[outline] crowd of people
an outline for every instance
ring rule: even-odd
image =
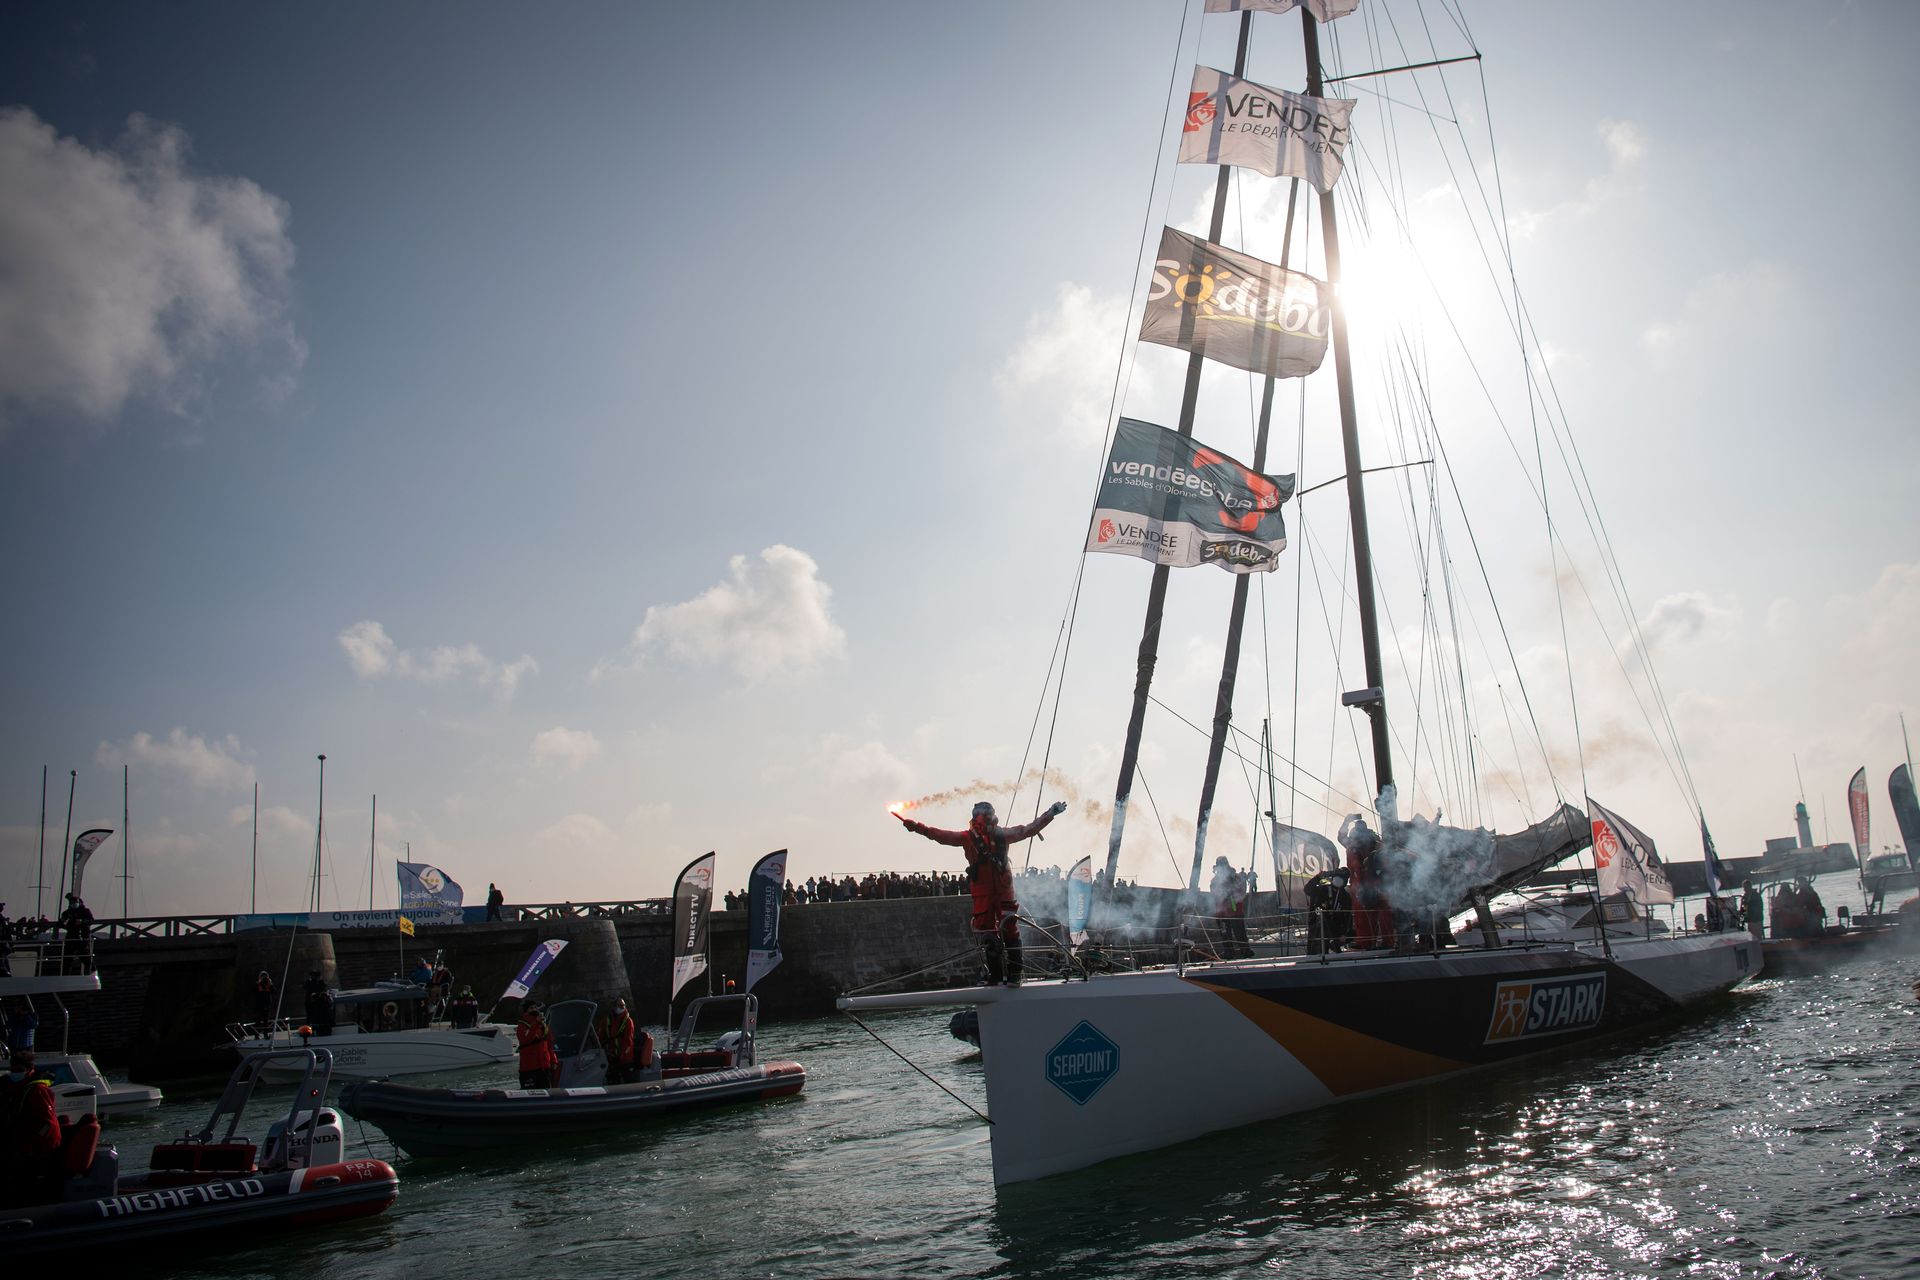
[[[57,954],[63,972],[84,973],[92,970],[91,935],[94,923],[93,914],[76,892],[65,894],[66,907],[59,918],[54,920],[41,916],[10,921],[6,915],[6,904],[0,901],[0,976],[10,976],[12,954],[16,942],[42,947],[58,943],[57,951],[50,950],[48,954]]]
[[[783,905],[794,906],[831,902],[966,895],[971,889],[967,875],[936,870],[928,872],[879,872],[862,876],[810,877],[802,882],[787,881],[782,892]],[[1032,866],[1011,873],[1014,881],[1029,884],[1045,881],[1061,882],[1065,873],[1056,864],[1044,868]],[[723,894],[723,910],[744,910],[749,896],[741,891]],[[1131,886],[1123,877],[1115,882],[1121,890]]]

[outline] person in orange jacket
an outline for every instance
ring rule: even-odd
[[[993,804],[983,800],[974,805],[968,829],[956,831],[938,829],[901,817],[906,830],[942,844],[964,849],[972,895],[972,926],[985,954],[988,985],[1019,985],[1024,969],[1016,916],[1019,909],[1012,882],[1009,846],[1037,835],[1068,807],[1064,801],[1057,802],[1029,823],[1013,827],[999,827]]]
[[[608,1046],[610,1083],[627,1083],[633,1079],[636,1069],[635,1045],[636,1037],[636,1026],[624,999],[618,999],[610,1022]]]
[[[526,1089],[551,1088],[557,1076],[559,1064],[550,1029],[544,1019],[540,1004],[528,1004],[521,1017],[516,1030],[519,1047],[519,1071],[521,1087]]]
[[[60,1175],[58,1160],[61,1137],[50,1081],[35,1076],[35,1056],[31,1050],[17,1049],[10,1056],[10,1071],[0,1083],[0,1194],[7,1205],[17,1207],[50,1203],[58,1198]]]

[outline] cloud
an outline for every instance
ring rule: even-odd
[[[1761,260],[1703,278],[1690,289],[1677,315],[1653,320],[1640,335],[1643,349],[1659,359],[1673,360],[1688,353],[1698,341],[1722,350],[1764,349],[1774,338],[1773,329],[1785,315],[1804,305],[1811,292],[1797,287],[1793,273],[1780,263]],[[1756,326],[1766,327],[1757,346],[1749,346]]]
[[[817,563],[805,553],[783,544],[763,549],[757,563],[742,555],[729,561],[729,577],[690,601],[648,608],[630,643],[634,655],[661,648],[676,659],[691,662],[726,662],[751,682],[777,674],[804,671],[845,652],[845,632],[831,619],[831,588],[820,578]]]
[[[995,388],[1005,397],[1056,417],[1071,433],[1096,441],[1105,437],[1114,391],[1115,364],[1124,350],[1128,308],[1125,298],[1096,294],[1085,286],[1065,282],[1058,286],[1052,307],[1029,318],[1025,335],[995,376]]]
[[[1649,143],[1639,126],[1632,121],[1602,120],[1595,130],[1608,155],[1608,170],[1584,182],[1578,195],[1543,209],[1520,210],[1509,218],[1511,232],[1518,238],[1530,238],[1552,221],[1585,217],[1600,210],[1635,179],[1634,172],[1649,152]]]
[[[138,396],[178,411],[190,403],[212,360],[248,347],[269,347],[281,381],[304,359],[304,348],[286,317],[294,253],[286,204],[247,179],[197,174],[189,169],[190,139],[178,128],[133,115],[118,141],[101,150],[62,136],[28,109],[0,109],[0,277],[8,283],[0,298],[0,426],[24,409],[96,421],[110,419]]]
[[[578,769],[599,755],[603,746],[592,732],[556,726],[536,734],[530,747],[530,758],[535,766],[555,766],[568,770]]]
[[[305,838],[310,845],[316,828],[316,817],[311,814],[300,814],[285,806],[269,806],[259,811],[260,830],[271,845],[276,839]],[[233,806],[228,815],[229,826],[250,826],[254,817],[251,806]]]
[[[1640,622],[1639,633],[1649,653],[1690,640],[1723,626],[1734,618],[1734,612],[1717,604],[1700,592],[1683,592],[1667,596],[1658,601]],[[1622,644],[1623,650],[1631,648],[1633,642],[1629,639]]]
[[[1605,120],[1600,124],[1599,131],[1615,170],[1623,169],[1635,164],[1645,155],[1646,145],[1638,126],[1628,121]]]
[[[912,771],[881,742],[872,740],[852,745],[831,738],[822,744],[822,754],[830,761],[829,774],[833,780],[870,792],[897,796],[905,793],[912,779]]]
[[[526,654],[509,663],[499,663],[487,657],[476,645],[440,646],[422,651],[400,649],[377,620],[363,620],[341,631],[337,639],[354,673],[366,681],[388,676],[428,683],[445,683],[465,679],[495,689],[503,700],[511,700],[524,677],[539,672],[538,662]]]
[[[210,741],[176,726],[164,740],[157,740],[145,732],[136,732],[126,744],[100,742],[94,757],[101,764],[138,764],[180,774],[194,787],[209,790],[228,790],[244,788],[253,782],[253,767],[238,757],[242,747],[234,735]]]

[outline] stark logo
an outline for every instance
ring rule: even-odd
[[[1216,118],[1218,108],[1210,94],[1202,92],[1190,92],[1189,106],[1182,132],[1194,132],[1210,126]]]
[[[1098,543],[1105,543],[1113,539],[1116,533],[1115,523],[1110,519],[1102,518],[1099,523],[1097,537]]]
[[[1503,982],[1497,986],[1485,1044],[1495,1044],[1598,1027],[1605,1005],[1605,973],[1598,972],[1557,978]]]

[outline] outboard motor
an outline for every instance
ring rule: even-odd
[[[337,1113],[329,1107],[316,1111],[300,1111],[294,1116],[291,1131],[287,1120],[275,1121],[268,1130],[259,1163],[263,1170],[278,1171],[317,1167],[341,1162],[344,1150],[343,1129]]]

